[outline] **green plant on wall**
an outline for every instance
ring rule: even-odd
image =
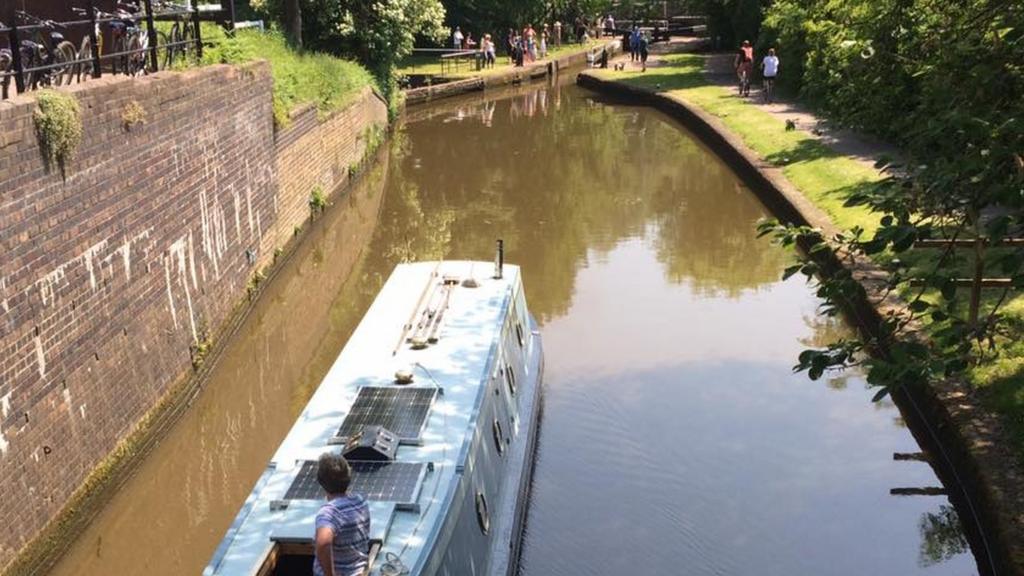
[[[313,188],[310,195],[309,203],[312,214],[321,213],[327,207],[327,202],[322,187],[318,185]]]
[[[147,115],[146,111],[136,100],[132,100],[124,105],[121,116],[124,128],[127,131],[131,130],[134,126],[146,123]]]
[[[34,125],[44,159],[48,167],[56,163],[64,173],[66,164],[73,159],[82,138],[82,126],[81,109],[76,99],[71,96],[51,90],[41,90],[36,97],[37,107],[33,114]]]

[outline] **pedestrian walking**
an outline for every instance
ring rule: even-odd
[[[752,71],[754,57],[753,48],[751,44],[748,40],[744,40],[734,59],[734,66],[739,82],[739,90],[740,96],[749,96],[750,75]]]
[[[606,36],[614,36],[615,32],[615,22],[614,17],[610,14],[608,14],[604,21],[604,28]]]
[[[510,28],[506,36],[505,43],[505,48],[507,52],[509,60],[509,64],[514,64],[515,62],[516,34],[514,30]]]
[[[646,72],[646,64],[648,57],[648,40],[645,34],[641,34],[639,41],[639,47],[638,51],[640,56],[640,60],[642,65],[642,72]]]
[[[556,48],[560,48],[562,44],[562,25],[560,21],[556,21],[553,26],[554,34],[554,44]]]
[[[767,56],[763,59],[762,64],[763,87],[762,92],[765,103],[771,103],[773,99],[775,81],[777,77],[780,64],[779,59],[774,48],[770,48]]]
[[[631,61],[634,62],[639,59],[640,32],[638,26],[634,25],[632,31],[630,38],[629,46],[631,57]]]
[[[548,25],[545,23],[542,28],[542,31],[540,35],[540,59],[547,59],[547,52],[548,40],[549,36]]]
[[[456,26],[452,35],[453,48],[457,50],[461,49],[463,46],[464,36],[460,28],[461,27]]]

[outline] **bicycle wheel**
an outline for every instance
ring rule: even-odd
[[[0,99],[7,99],[8,95],[11,75],[10,77],[9,73],[13,60],[13,56],[4,51],[0,51]]]
[[[184,62],[188,61],[190,52],[194,54],[194,50],[195,46],[193,44],[195,37],[194,31],[192,23],[186,20],[183,23],[180,30],[180,44],[179,49]]]
[[[68,41],[61,41],[54,50],[54,64],[59,65],[59,67],[52,69],[51,76],[55,85],[59,86],[66,84],[70,85],[73,80],[75,62],[77,53],[72,43]]]
[[[157,42],[158,52],[162,49],[164,54],[162,59],[160,59],[161,63],[160,69],[165,70],[170,69],[175,55],[174,52],[175,48],[172,44],[173,40],[172,41],[174,31],[172,27],[172,31],[170,35],[162,31],[157,30]]]
[[[126,40],[123,34],[117,36],[113,39],[112,46],[112,50],[113,54],[121,54],[111,59],[111,70],[114,75],[118,74],[119,72],[127,74],[127,67],[128,59],[127,55],[122,53],[127,50],[127,45]]]
[[[90,36],[84,36],[76,57],[77,63],[73,66],[75,77],[77,82],[87,81],[93,73],[92,45]]]
[[[138,35],[132,35],[127,42],[128,60],[126,70],[126,74],[130,76],[137,76],[143,73],[145,69],[146,54],[143,50],[142,44]]]

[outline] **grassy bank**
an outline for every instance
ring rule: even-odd
[[[308,52],[299,53],[288,46],[283,36],[276,32],[240,31],[232,38],[227,37],[221,27],[212,25],[203,27],[203,38],[212,44],[205,48],[201,64],[213,64],[217,63],[238,64],[265,58],[270,64],[273,78],[274,110],[275,121],[280,126],[288,125],[290,112],[300,105],[311,103],[316,105],[321,114],[327,114],[345,106],[365,87],[376,83],[369,71],[357,63],[325,54]]]
[[[784,174],[804,195],[827,214],[838,227],[847,229],[858,225],[871,232],[879,219],[865,209],[845,207],[843,203],[849,194],[879,181],[881,176],[869,166],[840,154],[808,134],[798,131],[786,131],[783,120],[737,97],[734,90],[713,84],[704,75],[704,56],[689,54],[675,54],[662,57],[661,65],[649,68],[648,72],[603,70],[594,72],[600,77],[672,96],[694,105],[715,116],[765,160],[782,168]],[[967,379],[978,390],[986,406],[1002,416],[1015,442],[1018,455],[1024,462],[1024,295],[1011,293],[1007,304],[999,311],[1008,321],[1008,331],[999,337],[997,349],[983,362],[967,371]],[[928,266],[937,255],[935,250],[913,250],[904,258],[919,267]],[[991,310],[1001,295],[1001,290],[985,290],[982,311]],[[990,250],[991,270],[997,270],[998,250]],[[967,291],[960,290],[958,306],[966,310]],[[969,277],[970,260],[964,259],[962,277]],[[890,256],[880,255],[877,260],[883,265]]]

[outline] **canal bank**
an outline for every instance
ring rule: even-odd
[[[554,59],[525,64],[523,67],[506,66],[497,71],[429,86],[425,86],[404,91],[406,105],[413,105],[450,97],[507,86],[554,76],[561,70],[585,66],[605,50],[610,58],[621,50],[621,42],[617,40],[599,42],[582,48],[578,51]]]
[[[1013,448],[1013,441],[997,415],[985,407],[969,385],[961,381],[944,380],[921,389],[907,389],[896,395],[908,417],[918,417],[924,425],[922,443],[933,446],[937,454],[937,468],[962,488],[964,504],[972,510],[979,524],[977,537],[980,545],[987,549],[996,573],[1024,574],[1024,490],[1024,472]],[[686,97],[686,90],[713,84],[701,75],[684,75],[659,69],[656,57],[645,78],[634,70],[623,73],[588,71],[579,75],[578,84],[596,91],[655,107],[680,121],[730,164],[781,220],[819,228],[827,239],[841,229],[835,220],[835,209],[819,196],[814,199],[787,177],[783,167],[790,162],[789,158],[766,158],[757,153],[740,134],[707,108]],[[848,311],[850,318],[860,330],[877,335],[882,315],[905,304],[886,289],[886,273],[870,260],[859,258],[848,269],[865,289],[864,299],[851,305]],[[767,118],[769,126],[780,131],[789,129],[781,119]],[[840,260],[829,254],[828,266],[840,266]],[[714,98],[734,98],[730,93],[724,93]]]
[[[0,492],[5,496],[0,504],[0,573],[22,576],[46,572],[181,418],[207,381],[209,370],[251,312],[267,281],[286,263],[314,219],[344,198],[370,164],[387,133],[387,104],[369,87],[352,95],[351,104],[324,116],[309,106],[294,111],[287,127],[275,126],[272,111],[272,82],[267,63],[213,66],[181,73],[165,72],[139,79],[109,78],[69,88],[66,93],[80,105],[83,142],[74,161],[57,168],[47,165],[31,120],[37,108],[34,94],[0,102],[4,138],[0,150],[0,172],[11,185],[0,199],[0,242],[6,250],[0,262],[0,349],[6,352],[0,363]],[[133,122],[124,118],[131,106]]]

